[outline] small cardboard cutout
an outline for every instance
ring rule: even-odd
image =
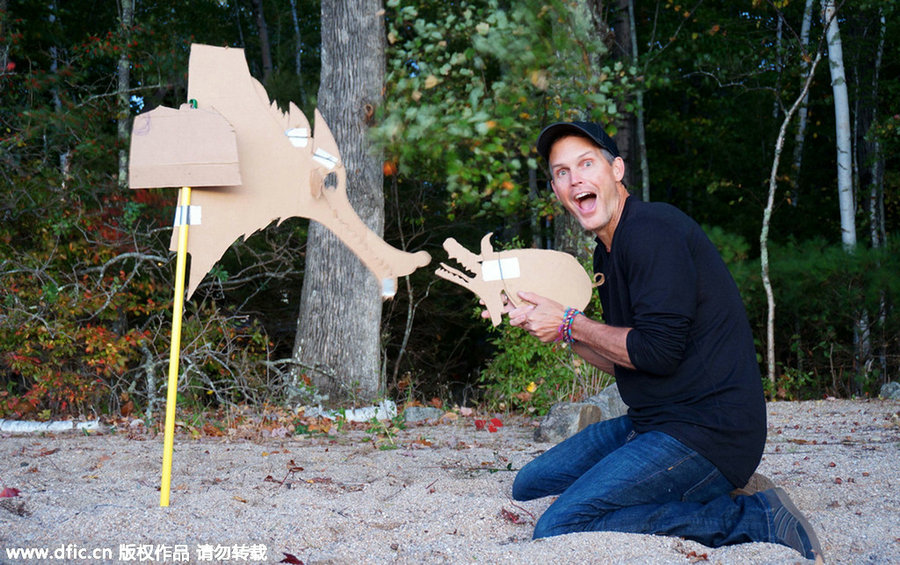
[[[518,296],[519,291],[532,292],[555,301],[565,306],[583,310],[590,301],[593,285],[590,276],[574,257],[564,252],[540,249],[518,249],[495,252],[490,241],[493,233],[489,233],[481,240],[481,254],[477,255],[464,248],[453,238],[446,239],[443,245],[450,258],[458,261],[473,277],[443,263],[434,273],[439,277],[464,287],[476,294],[485,304],[494,326],[498,326],[501,322],[505,296],[511,304],[518,306],[521,300]]]
[[[190,54],[188,98],[196,102],[197,108],[221,115],[234,130],[240,171],[240,182],[230,187],[231,182],[193,192],[188,250],[192,258],[187,295],[191,296],[203,278],[234,241],[264,228],[273,222],[296,216],[309,218],[324,225],[352,250],[381,283],[383,297],[395,295],[397,277],[407,275],[430,262],[431,258],[427,252],[408,253],[392,247],[366,226],[350,205],[346,192],[346,174],[336,142],[319,112],[315,112],[315,137],[304,114],[292,102],[286,115],[271,103],[263,86],[250,75],[242,49],[216,47],[194,44]],[[158,136],[153,146],[182,143],[178,140],[187,132],[159,132],[151,128],[149,137]],[[217,144],[217,139],[201,136],[201,143]],[[177,249],[177,229],[172,238],[171,249]],[[173,182],[168,186],[192,186],[187,182]],[[157,155],[149,154],[143,162],[153,162]],[[178,175],[169,175],[169,180],[182,180]],[[160,166],[171,167],[171,162],[160,162]],[[142,123],[136,119],[136,129]]]
[[[236,186],[241,184],[236,138],[234,130],[225,118],[215,111],[191,109],[187,104],[177,110],[162,106],[138,116],[134,120],[130,147],[129,170],[129,187],[135,189],[139,188]]]

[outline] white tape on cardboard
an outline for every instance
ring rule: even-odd
[[[482,266],[482,274],[485,282],[518,278],[521,276],[518,258],[513,257],[496,260],[483,261]]]
[[[174,222],[174,226],[191,225],[201,225],[201,206],[190,205],[192,206],[180,206],[176,207],[176,212]]]

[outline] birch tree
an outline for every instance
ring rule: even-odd
[[[855,219],[855,201],[852,180],[852,157],[850,109],[841,38],[835,9],[834,0],[823,0],[824,18],[826,25],[826,36],[834,102],[837,160],[837,177],[841,223],[841,237],[844,248],[850,253],[854,250],[857,243]]]
[[[833,0],[823,0],[825,22],[827,23],[826,36],[831,73],[834,102],[837,154],[837,175],[841,224],[842,245],[849,254],[856,250],[857,240],[855,220],[855,197],[853,183],[853,167],[849,102],[847,83],[843,57],[842,44]],[[870,325],[868,313],[864,310],[857,312],[854,333],[856,355],[856,370],[866,372],[870,362]]]
[[[793,116],[808,94],[809,88],[817,66],[821,58],[821,51],[817,51],[816,56],[806,76],[801,92],[784,117],[776,141],[772,166],[770,175],[767,202],[764,212],[760,240],[761,277],[767,300],[766,350],[767,372],[767,377],[774,389],[775,383],[775,298],[770,278],[768,245],[770,224],[777,190],[777,174],[784,143],[788,127]]]

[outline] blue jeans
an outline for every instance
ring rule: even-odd
[[[613,531],[667,535],[690,539],[712,547],[752,541],[774,541],[770,532],[769,506],[761,495],[732,497],[728,494],[735,488],[707,459],[670,436],[656,431],[639,434],[634,431],[630,419],[624,416],[594,424],[547,451],[523,467],[516,476],[513,487],[513,498],[520,501],[555,495],[559,496],[536,523],[533,538],[537,538],[582,531]]]

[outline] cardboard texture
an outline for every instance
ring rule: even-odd
[[[220,114],[234,130],[241,181],[232,187],[230,182],[193,192],[192,203],[202,215],[201,223],[191,222],[188,252],[191,256],[187,297],[191,296],[203,278],[234,241],[264,228],[273,222],[296,216],[312,219],[324,225],[352,250],[381,283],[383,296],[390,297],[396,292],[396,279],[428,264],[432,258],[427,252],[407,253],[390,246],[366,226],[350,205],[346,192],[346,174],[335,139],[317,110],[315,114],[315,136],[303,113],[292,103],[284,114],[269,99],[264,87],[250,75],[242,49],[216,47],[194,44],[190,54],[188,98],[196,102],[198,110]],[[185,144],[179,140],[187,133],[173,127],[171,132],[154,140],[158,144]],[[171,186],[191,186],[187,174],[164,176]],[[160,169],[179,170],[170,162],[159,162]],[[182,161],[183,171],[196,169],[195,164]],[[171,249],[177,249],[177,233],[173,233]],[[138,155],[138,164],[153,157]],[[219,143],[202,136],[201,143]],[[149,175],[147,168],[139,174]]]
[[[521,291],[532,292],[555,301],[565,306],[583,310],[589,303],[594,285],[589,275],[574,257],[564,252],[540,249],[518,249],[495,252],[490,241],[493,233],[489,233],[481,240],[481,253],[477,255],[466,249],[453,238],[446,239],[443,244],[450,258],[458,261],[472,276],[442,263],[435,273],[439,277],[464,287],[476,294],[485,304],[494,327],[501,323],[505,296],[513,305],[518,306],[522,302],[517,293]]]
[[[193,109],[184,104],[180,109],[158,107],[135,118],[132,130],[129,165],[129,185],[131,189],[188,186],[193,187],[232,186],[241,184],[241,179],[235,132],[226,119],[215,111]]]

